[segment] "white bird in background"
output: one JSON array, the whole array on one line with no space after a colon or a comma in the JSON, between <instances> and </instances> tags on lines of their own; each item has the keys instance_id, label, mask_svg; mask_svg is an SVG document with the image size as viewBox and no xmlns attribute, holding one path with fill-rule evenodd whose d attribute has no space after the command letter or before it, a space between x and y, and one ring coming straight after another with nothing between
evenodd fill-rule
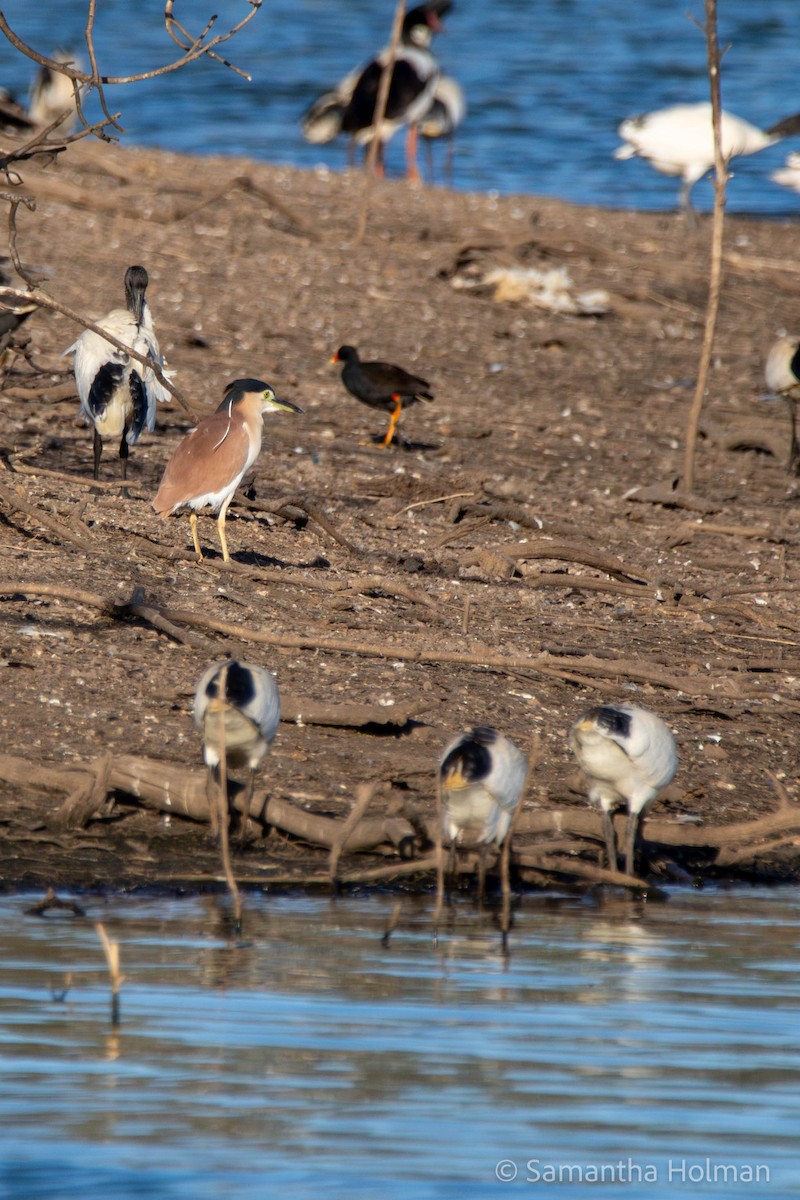
<instances>
[{"instance_id":1,"label":"white bird in background","mask_svg":"<svg viewBox=\"0 0 800 1200\"><path fill-rule=\"evenodd\" d=\"M74 127L77 120L74 89L70 77L43 64L36 74L32 83L29 97L28 114L32 122L38 127L47 127L64 114L64 119L53 129L53 135L66 136ZM67 52L59 50L52 55L53 62L76 66L75 56Z\"/></svg>"},{"instance_id":2,"label":"white bird in background","mask_svg":"<svg viewBox=\"0 0 800 1200\"><path fill-rule=\"evenodd\" d=\"M250 773L244 808L246 815L254 788L255 772L271 746L280 724L280 699L277 684L269 671L255 664L226 660L214 664L205 671L196 688L193 707L193 720L203 740L203 757L208 770L209 794L211 781L221 784L220 766L224 757L226 770L247 767ZM217 809L211 804L212 814Z\"/></svg>"},{"instance_id":3,"label":"white bird in background","mask_svg":"<svg viewBox=\"0 0 800 1200\"><path fill-rule=\"evenodd\" d=\"M712 108L710 101L691 104L681 104L623 120L617 131L625 143L614 151L614 157L619 160L641 157L647 160L656 170L665 175L681 177L680 208L689 210L691 189L695 183L715 166ZM721 114L721 146L724 159L753 154L800 130L800 113L785 118L765 131L723 110Z\"/></svg>"},{"instance_id":4,"label":"white bird in background","mask_svg":"<svg viewBox=\"0 0 800 1200\"><path fill-rule=\"evenodd\" d=\"M603 815L603 827L610 870L617 870L617 846L612 814L619 807L626 807L628 812L625 846L625 870L628 875L634 874L635 843L642 813L662 789L672 781L679 765L673 734L659 717L638 705L622 703L593 708L582 715L573 726L570 735L570 745L588 781L590 800L601 807Z\"/></svg>"},{"instance_id":5,"label":"white bird in background","mask_svg":"<svg viewBox=\"0 0 800 1200\"><path fill-rule=\"evenodd\" d=\"M126 481L129 446L135 444L144 428L151 432L155 428L156 404L167 399L169 394L152 371L93 331L86 329L64 353L74 352L74 371L82 415L94 425L94 480L98 479L103 440L120 438L119 454L122 464L122 479ZM136 352L164 367L145 294L149 280L144 266L134 265L127 269L124 280L127 308L112 310L96 324Z\"/></svg>"},{"instance_id":6,"label":"white bird in background","mask_svg":"<svg viewBox=\"0 0 800 1200\"><path fill-rule=\"evenodd\" d=\"M791 425L790 451L787 468L791 474L800 474L800 443L798 443L796 405L800 395L800 338L785 336L776 341L769 352L765 366L765 377L767 387L772 394L782 396L788 403Z\"/></svg>"},{"instance_id":7,"label":"white bird in background","mask_svg":"<svg viewBox=\"0 0 800 1200\"><path fill-rule=\"evenodd\" d=\"M450 844L450 869L452 873L456 847L466 833L472 833L474 842L480 846L480 894L482 890L485 850L493 843L498 847L502 845L523 792L528 769L527 758L511 740L492 728L481 725L461 734L448 744L440 761L439 772L443 803L443 836Z\"/></svg>"},{"instance_id":8,"label":"white bird in background","mask_svg":"<svg viewBox=\"0 0 800 1200\"><path fill-rule=\"evenodd\" d=\"M800 153L793 152L788 154L783 167L777 169L770 174L770 180L800 193Z\"/></svg>"},{"instance_id":9,"label":"white bird in background","mask_svg":"<svg viewBox=\"0 0 800 1200\"><path fill-rule=\"evenodd\" d=\"M452 169L454 137L466 114L466 101L463 90L454 78L442 75L438 79L429 108L419 124L419 131L428 148L430 177L433 178L432 153L432 143L439 139L445 139L447 148L445 160L444 175L449 182L452 178Z\"/></svg>"}]
</instances>

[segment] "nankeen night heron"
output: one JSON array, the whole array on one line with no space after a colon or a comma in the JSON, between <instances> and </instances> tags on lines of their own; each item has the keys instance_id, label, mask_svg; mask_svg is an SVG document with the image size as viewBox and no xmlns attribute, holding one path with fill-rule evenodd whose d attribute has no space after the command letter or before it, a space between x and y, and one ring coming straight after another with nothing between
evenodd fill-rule
<instances>
[{"instance_id":1,"label":"nankeen night heron","mask_svg":"<svg viewBox=\"0 0 800 1200\"><path fill-rule=\"evenodd\" d=\"M433 169L431 148L435 141L443 140L447 147L444 171L445 179L452 179L453 144L455 133L466 116L466 100L463 90L456 80L449 76L441 75L438 80L428 110L419 123L419 131L429 150L429 171L432 179Z\"/></svg>"},{"instance_id":2,"label":"nankeen night heron","mask_svg":"<svg viewBox=\"0 0 800 1200\"><path fill-rule=\"evenodd\" d=\"M74 352L74 371L82 415L94 426L94 478L98 479L103 440L119 438L119 456L122 467L122 479L126 481L129 447L137 442L143 430L153 431L155 424L157 403L167 399L170 393L158 380L153 371L94 331L86 329L64 353ZM124 282L127 307L111 311L96 324L131 349L163 368L163 361L145 295L149 280L144 266L132 265L125 272Z\"/></svg>"},{"instance_id":3,"label":"nankeen night heron","mask_svg":"<svg viewBox=\"0 0 800 1200\"><path fill-rule=\"evenodd\" d=\"M225 763L225 771L248 768L249 776L244 808L245 820L254 785L255 773L274 740L280 721L280 701L278 687L271 673L262 667L248 662L226 660L212 665L205 671L196 688L193 709L193 720L202 738L203 756L209 775L209 793L211 783L221 784L221 763Z\"/></svg>"},{"instance_id":4,"label":"nankeen night heron","mask_svg":"<svg viewBox=\"0 0 800 1200\"><path fill-rule=\"evenodd\" d=\"M383 446L388 447L392 441L403 410L422 400L431 402L434 398L430 384L422 378L415 376L398 366L382 361L372 361L362 362L355 347L344 345L339 348L329 362L343 364L342 381L347 391L357 399L369 407L388 413L390 417L387 431L383 440Z\"/></svg>"},{"instance_id":5,"label":"nankeen night heron","mask_svg":"<svg viewBox=\"0 0 800 1200\"><path fill-rule=\"evenodd\" d=\"M203 558L197 532L197 511L205 506L218 513L217 524L224 562L230 561L225 531L226 512L235 492L246 472L259 455L262 445L263 415L274 411L303 412L301 408L276 396L269 384L253 378L241 378L226 386L224 398L217 410L203 420L179 442L168 463L152 506L162 519L181 509L188 508L193 541L198 560Z\"/></svg>"},{"instance_id":6,"label":"nankeen night heron","mask_svg":"<svg viewBox=\"0 0 800 1200\"><path fill-rule=\"evenodd\" d=\"M71 132L77 121L77 113L75 105L75 93L71 78L66 74L43 63L35 74L30 91L28 109L29 116L36 126L45 127L62 118L51 134L52 137L65 136ZM75 55L63 50L56 50L52 56L52 62L74 67L77 65Z\"/></svg>"},{"instance_id":7,"label":"nankeen night heron","mask_svg":"<svg viewBox=\"0 0 800 1200\"><path fill-rule=\"evenodd\" d=\"M800 395L800 338L785 336L777 340L770 349L765 366L765 377L767 387L772 394L782 396L786 401L789 409L791 428L790 450L787 467L790 473L800 474L800 443L798 443L796 405Z\"/></svg>"},{"instance_id":8,"label":"nankeen night heron","mask_svg":"<svg viewBox=\"0 0 800 1200\"><path fill-rule=\"evenodd\" d=\"M493 844L499 849L506 837L524 788L528 769L527 758L511 740L491 727L477 726L464 732L450 742L445 749L439 764L439 777L441 786L443 837L450 845L450 870L454 866L456 848L466 839L480 849L480 892L482 888L486 851Z\"/></svg>"},{"instance_id":9,"label":"nankeen night heron","mask_svg":"<svg viewBox=\"0 0 800 1200\"><path fill-rule=\"evenodd\" d=\"M620 807L627 808L628 816L625 844L625 872L634 875L636 841L642 812L674 778L678 765L678 757L673 734L661 719L643 707L626 703L604 705L590 709L575 722L570 733L570 745L588 782L590 800L601 807L609 870L615 871L618 864L613 812Z\"/></svg>"}]
</instances>

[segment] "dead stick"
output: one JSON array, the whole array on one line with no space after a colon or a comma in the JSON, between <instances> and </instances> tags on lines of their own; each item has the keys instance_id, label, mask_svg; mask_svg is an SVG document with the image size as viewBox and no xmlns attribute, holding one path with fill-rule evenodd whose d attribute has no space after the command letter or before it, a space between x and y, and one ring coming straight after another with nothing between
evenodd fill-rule
<instances>
[{"instance_id":1,"label":"dead stick","mask_svg":"<svg viewBox=\"0 0 800 1200\"><path fill-rule=\"evenodd\" d=\"M373 180L378 152L382 151L381 134L381 127L384 117L400 39L405 11L405 0L398 0L395 13L386 62L383 67L377 94L372 123L372 137L367 154L365 179L362 203L357 230L353 242L354 247L361 245L365 237Z\"/></svg>"},{"instance_id":2,"label":"dead stick","mask_svg":"<svg viewBox=\"0 0 800 1200\"><path fill-rule=\"evenodd\" d=\"M441 774L437 769L436 784L435 836L435 858L437 883L436 902L433 918L433 935L435 944L438 937L438 931L444 904L444 884L443 805Z\"/></svg>"},{"instance_id":3,"label":"dead stick","mask_svg":"<svg viewBox=\"0 0 800 1200\"><path fill-rule=\"evenodd\" d=\"M727 163L722 151L721 133L720 62L717 26L717 11L716 0L705 0L705 29L712 110L715 161L714 200L709 291L705 327L695 391L688 419L683 470L682 491L691 496L694 488L696 443L701 412L708 379L721 291L724 211L728 176Z\"/></svg>"},{"instance_id":4,"label":"dead stick","mask_svg":"<svg viewBox=\"0 0 800 1200\"><path fill-rule=\"evenodd\" d=\"M331 847L329 859L329 874L334 890L337 883L337 873L339 860L342 853L352 832L363 817L374 795L377 786L375 782L360 784L357 790L356 802L342 826L341 832Z\"/></svg>"}]
</instances>

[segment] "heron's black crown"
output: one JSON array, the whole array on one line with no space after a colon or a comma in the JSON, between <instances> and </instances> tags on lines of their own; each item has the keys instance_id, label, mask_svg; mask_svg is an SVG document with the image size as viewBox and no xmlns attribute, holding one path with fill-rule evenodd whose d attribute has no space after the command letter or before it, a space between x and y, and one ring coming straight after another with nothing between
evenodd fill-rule
<instances>
[{"instance_id":1,"label":"heron's black crown","mask_svg":"<svg viewBox=\"0 0 800 1200\"><path fill-rule=\"evenodd\" d=\"M464 778L474 782L485 779L490 774L492 763L490 748L497 739L496 731L489 727L476 727L469 732L445 758L441 766L441 773L445 778L452 769L458 765Z\"/></svg>"},{"instance_id":2,"label":"heron's black crown","mask_svg":"<svg viewBox=\"0 0 800 1200\"><path fill-rule=\"evenodd\" d=\"M632 715L627 711L611 706L602 706L592 710L588 715L594 717L599 728L613 736L625 739L630 736L632 721Z\"/></svg>"},{"instance_id":3,"label":"heron's black crown","mask_svg":"<svg viewBox=\"0 0 800 1200\"><path fill-rule=\"evenodd\" d=\"M249 393L263 394L266 390L273 391L268 383L254 378L243 378L232 381L225 387L223 403L236 402Z\"/></svg>"},{"instance_id":4,"label":"heron's black crown","mask_svg":"<svg viewBox=\"0 0 800 1200\"><path fill-rule=\"evenodd\" d=\"M223 698L232 707L243 709L255 698L256 690L252 672L233 659L227 666L225 674L225 694ZM209 682L206 688L206 694L211 699L219 698L220 691L220 681L223 672L219 671Z\"/></svg>"}]
</instances>

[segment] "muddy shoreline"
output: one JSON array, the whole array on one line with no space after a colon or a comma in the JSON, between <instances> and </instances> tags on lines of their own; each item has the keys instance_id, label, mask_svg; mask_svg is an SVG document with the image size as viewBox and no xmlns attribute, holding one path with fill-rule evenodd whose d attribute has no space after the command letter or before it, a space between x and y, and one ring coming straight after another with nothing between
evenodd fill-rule
<instances>
[{"instance_id":1,"label":"muddy shoreline","mask_svg":"<svg viewBox=\"0 0 800 1200\"><path fill-rule=\"evenodd\" d=\"M5 363L0 394L1 753L65 774L130 754L198 770L200 753L189 713L195 684L208 663L233 652L269 666L290 703L261 780L265 794L343 823L362 784L375 784L369 815L429 823L434 813L433 764L452 733L476 721L497 725L527 749L538 733L541 757L526 795L531 827L514 842L522 855L551 853L596 865L601 844L589 832L564 840L533 827L549 812L591 814L566 739L577 714L603 699L633 698L657 711L676 732L681 765L675 781L650 812L650 822L707 828L756 822L797 803L800 642L797 480L786 473L789 432L785 406L764 402L763 362L774 336L793 327L800 292L798 223L728 218L722 305L697 458L696 505L673 502L704 320L710 225L671 215L606 212L530 196L496 198L386 181L374 186L365 243L354 245L364 177L80 143L51 168L26 167L24 182L38 209L18 215L18 249L61 302L92 318L121 302L125 267L145 263L158 336L186 405L163 406L156 431L132 449L126 499L110 447L103 454L100 489L91 488L91 435L81 423L65 350L78 331L65 316L39 311L22 328L26 351ZM42 789L6 775L0 781L1 887L190 890L218 886L220 859L206 827L105 792L80 828L64 828L58 812L72 789ZM245 375L266 379L306 413L266 422L263 453L228 514L231 564L222 564L212 519L200 516L204 563L194 563L186 518L156 519L150 503L176 440L220 400L226 382ZM798 880L792 818L732 851L651 846L654 879ZM404 414L399 445L383 450L384 417L349 397L328 359L343 342L430 379L436 400ZM236 871L254 886L290 887L324 878L329 850L272 829L235 854ZM489 275L538 271L550 298L507 300ZM342 855L341 876L402 862L389 843L372 852ZM554 887L554 877L523 867L518 887ZM313 709L350 708L343 724L304 718ZM589 292L605 312L564 311ZM431 877L394 884L427 891ZM591 886L561 874L557 887Z\"/></svg>"}]
</instances>

